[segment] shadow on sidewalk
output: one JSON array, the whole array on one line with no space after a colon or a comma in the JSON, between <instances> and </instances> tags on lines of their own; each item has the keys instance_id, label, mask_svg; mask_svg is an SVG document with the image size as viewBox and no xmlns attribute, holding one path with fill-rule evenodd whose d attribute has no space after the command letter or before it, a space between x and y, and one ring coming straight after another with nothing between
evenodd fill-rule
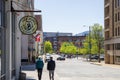
<instances>
[{"instance_id":1,"label":"shadow on sidewalk","mask_svg":"<svg viewBox=\"0 0 120 80\"><path fill-rule=\"evenodd\" d=\"M36 67L35 69L35 64L29 64L27 65L23 65L21 66L21 70L28 71L35 71Z\"/></svg>"}]
</instances>

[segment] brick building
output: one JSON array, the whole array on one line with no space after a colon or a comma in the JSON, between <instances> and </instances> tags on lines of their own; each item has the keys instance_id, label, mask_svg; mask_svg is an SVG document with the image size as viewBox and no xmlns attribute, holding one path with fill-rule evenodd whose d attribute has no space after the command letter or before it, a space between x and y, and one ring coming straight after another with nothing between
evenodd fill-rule
<instances>
[{"instance_id":1,"label":"brick building","mask_svg":"<svg viewBox=\"0 0 120 80\"><path fill-rule=\"evenodd\" d=\"M52 44L53 50L59 52L60 50L61 44L64 42L72 42L75 46L81 48L79 47L83 47L83 44L82 44L85 39L86 36L59 36L55 37L47 37L46 36L45 41L50 41Z\"/></svg>"},{"instance_id":2,"label":"brick building","mask_svg":"<svg viewBox=\"0 0 120 80\"><path fill-rule=\"evenodd\" d=\"M104 18L105 32L104 31L105 35L105 43L104 41L105 45L105 63L116 64L120 64L120 0L104 0L104 16L105 14Z\"/></svg>"}]
</instances>

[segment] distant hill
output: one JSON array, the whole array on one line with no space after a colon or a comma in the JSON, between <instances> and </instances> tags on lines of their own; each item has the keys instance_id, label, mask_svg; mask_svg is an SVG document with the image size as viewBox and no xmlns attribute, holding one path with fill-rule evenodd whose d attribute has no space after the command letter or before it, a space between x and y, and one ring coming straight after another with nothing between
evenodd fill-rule
<instances>
[{"instance_id":1,"label":"distant hill","mask_svg":"<svg viewBox=\"0 0 120 80\"><path fill-rule=\"evenodd\" d=\"M89 34L89 31L84 31L84 32L76 34L75 36L85 36Z\"/></svg>"}]
</instances>

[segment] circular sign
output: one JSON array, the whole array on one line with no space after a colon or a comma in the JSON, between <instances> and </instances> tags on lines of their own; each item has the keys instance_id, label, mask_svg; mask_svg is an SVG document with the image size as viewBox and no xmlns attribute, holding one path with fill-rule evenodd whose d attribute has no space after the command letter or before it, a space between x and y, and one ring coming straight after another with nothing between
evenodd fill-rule
<instances>
[{"instance_id":1,"label":"circular sign","mask_svg":"<svg viewBox=\"0 0 120 80\"><path fill-rule=\"evenodd\" d=\"M28 35L31 34L35 33L37 29L38 25L37 26L37 21L34 17L30 16L26 16L22 18L21 17L19 24L20 31L24 34Z\"/></svg>"}]
</instances>

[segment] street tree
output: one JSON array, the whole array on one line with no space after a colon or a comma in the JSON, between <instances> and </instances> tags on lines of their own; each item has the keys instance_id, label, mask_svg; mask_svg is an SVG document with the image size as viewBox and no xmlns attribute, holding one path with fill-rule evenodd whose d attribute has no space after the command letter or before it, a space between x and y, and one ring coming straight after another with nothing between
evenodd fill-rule
<instances>
[{"instance_id":1,"label":"street tree","mask_svg":"<svg viewBox=\"0 0 120 80\"><path fill-rule=\"evenodd\" d=\"M53 49L52 46L51 42L49 41L45 41L44 46L44 52L47 53L51 53Z\"/></svg>"},{"instance_id":2,"label":"street tree","mask_svg":"<svg viewBox=\"0 0 120 80\"><path fill-rule=\"evenodd\" d=\"M60 52L67 54L75 54L77 50L73 43L69 42L63 42L60 48Z\"/></svg>"},{"instance_id":3,"label":"street tree","mask_svg":"<svg viewBox=\"0 0 120 80\"><path fill-rule=\"evenodd\" d=\"M104 40L103 33L103 27L99 24L98 23L94 24L91 28L92 28L91 31L91 38L96 41L96 43L97 47L96 48L98 47L98 53L99 57L98 61L100 62L100 54L102 50L103 52L103 44Z\"/></svg>"}]
</instances>

